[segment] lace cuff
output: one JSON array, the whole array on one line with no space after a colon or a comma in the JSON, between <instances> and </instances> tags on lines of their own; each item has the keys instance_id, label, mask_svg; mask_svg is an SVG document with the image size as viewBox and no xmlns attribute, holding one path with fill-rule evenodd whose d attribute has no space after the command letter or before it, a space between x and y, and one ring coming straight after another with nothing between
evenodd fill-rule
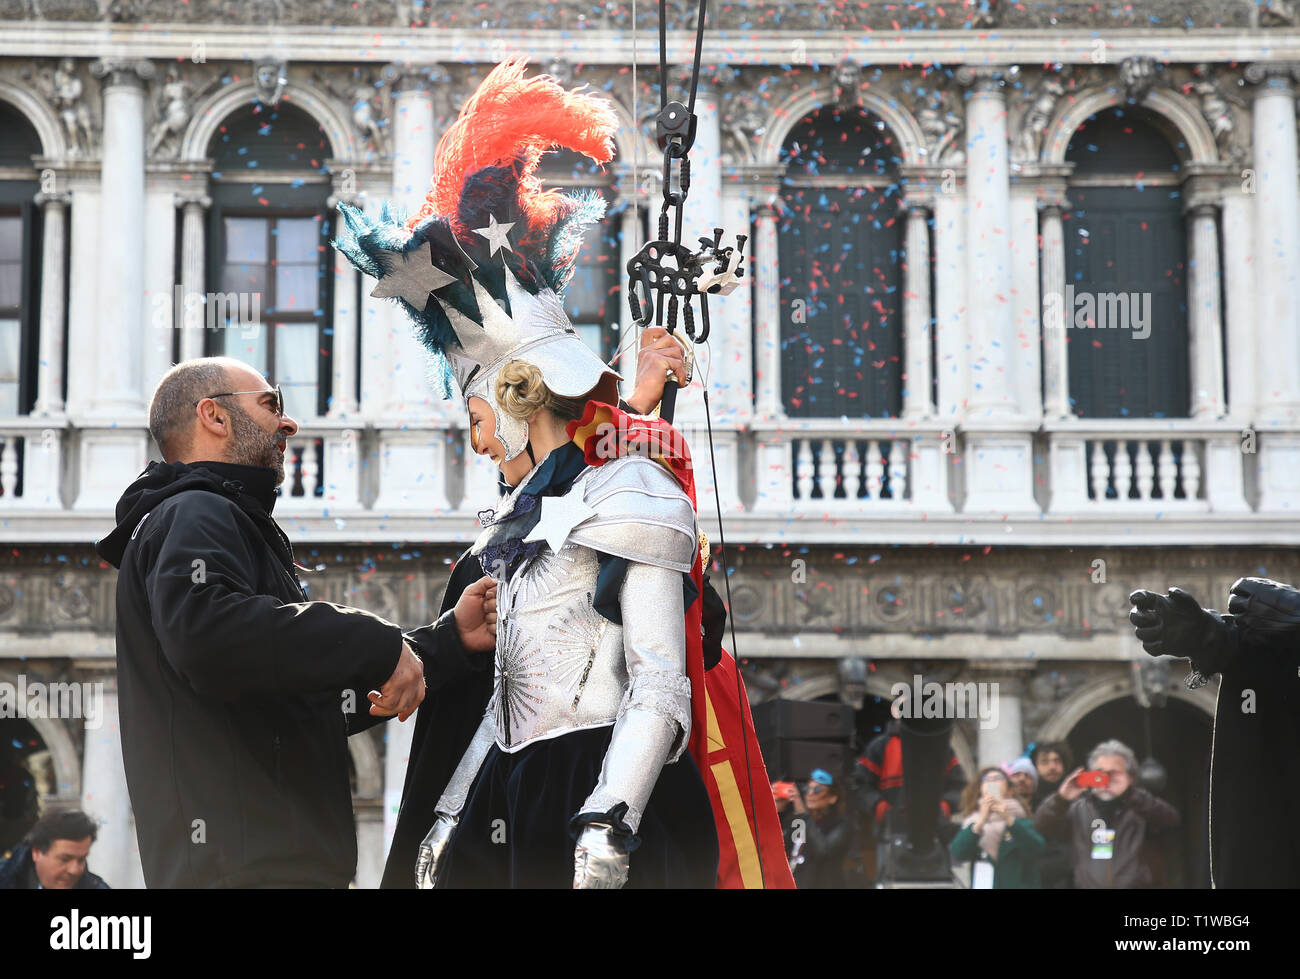
<instances>
[{"instance_id":1,"label":"lace cuff","mask_svg":"<svg viewBox=\"0 0 1300 979\"><path fill-rule=\"evenodd\" d=\"M656 672L639 673L632 677L619 710L620 715L631 710L647 711L667 721L674 726L675 738L664 764L671 764L680 758L688 743L691 729L691 684L689 678L678 672Z\"/></svg>"}]
</instances>

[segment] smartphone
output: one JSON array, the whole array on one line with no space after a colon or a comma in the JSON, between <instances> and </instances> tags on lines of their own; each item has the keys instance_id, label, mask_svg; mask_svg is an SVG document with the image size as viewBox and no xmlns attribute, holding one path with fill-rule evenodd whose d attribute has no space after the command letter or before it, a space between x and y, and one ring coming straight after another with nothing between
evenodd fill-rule
<instances>
[{"instance_id":1,"label":"smartphone","mask_svg":"<svg viewBox=\"0 0 1300 979\"><path fill-rule=\"evenodd\" d=\"M1088 788L1107 788L1109 784L1109 777L1107 773L1098 771L1084 771L1077 776L1076 780L1076 784L1081 787Z\"/></svg>"},{"instance_id":2,"label":"smartphone","mask_svg":"<svg viewBox=\"0 0 1300 979\"><path fill-rule=\"evenodd\" d=\"M990 797L1000 799L1004 798L1006 783L1002 781L991 781L985 786L986 794Z\"/></svg>"}]
</instances>

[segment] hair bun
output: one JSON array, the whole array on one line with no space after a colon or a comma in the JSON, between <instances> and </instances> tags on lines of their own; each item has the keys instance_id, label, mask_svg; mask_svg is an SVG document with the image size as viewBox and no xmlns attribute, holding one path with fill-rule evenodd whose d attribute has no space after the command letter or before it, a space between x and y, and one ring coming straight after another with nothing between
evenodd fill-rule
<instances>
[{"instance_id":1,"label":"hair bun","mask_svg":"<svg viewBox=\"0 0 1300 979\"><path fill-rule=\"evenodd\" d=\"M507 363L499 372L495 385L495 392L498 403L507 414L514 418L525 419L547 404L550 393L545 384L542 371L534 365L520 360L514 360Z\"/></svg>"}]
</instances>

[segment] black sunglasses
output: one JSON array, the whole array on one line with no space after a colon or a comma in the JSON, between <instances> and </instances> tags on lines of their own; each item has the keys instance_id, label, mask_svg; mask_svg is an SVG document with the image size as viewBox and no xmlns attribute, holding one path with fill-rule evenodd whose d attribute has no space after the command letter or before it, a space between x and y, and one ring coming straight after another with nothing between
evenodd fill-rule
<instances>
[{"instance_id":1,"label":"black sunglasses","mask_svg":"<svg viewBox=\"0 0 1300 979\"><path fill-rule=\"evenodd\" d=\"M284 413L284 400L281 388L278 384L272 388L252 391L227 392L211 395L207 397L213 399L222 397L246 394L257 394L261 395L272 394L274 398L271 408L278 416L283 417ZM193 403L193 406L197 406L203 398Z\"/></svg>"}]
</instances>

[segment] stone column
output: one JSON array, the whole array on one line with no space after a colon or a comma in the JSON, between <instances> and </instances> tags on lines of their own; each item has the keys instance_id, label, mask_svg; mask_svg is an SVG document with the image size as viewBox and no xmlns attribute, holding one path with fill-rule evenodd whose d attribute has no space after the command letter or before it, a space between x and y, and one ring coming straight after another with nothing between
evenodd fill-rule
<instances>
[{"instance_id":1,"label":"stone column","mask_svg":"<svg viewBox=\"0 0 1300 979\"><path fill-rule=\"evenodd\" d=\"M972 347L970 365L973 370L970 397L971 414L989 417L1017 416L1015 366L1011 354L1015 336L1012 301L1010 234L1011 226L1007 115L1003 73L998 69L977 69L966 67L958 71L958 80L970 89L966 103L968 311Z\"/></svg>"},{"instance_id":2,"label":"stone column","mask_svg":"<svg viewBox=\"0 0 1300 979\"><path fill-rule=\"evenodd\" d=\"M1009 345L1015 389L1013 395L1017 412L1033 422L1042 417L1042 352L1041 329L1039 215L1035 180L1023 173L1012 186L1011 204L1010 253L1012 286L1008 301L1011 308L1013 333Z\"/></svg>"},{"instance_id":3,"label":"stone column","mask_svg":"<svg viewBox=\"0 0 1300 979\"><path fill-rule=\"evenodd\" d=\"M1300 309L1295 302L1295 289L1300 277L1300 178L1298 174L1295 93L1296 66L1287 64L1254 64L1247 67L1244 77L1256 87L1253 105L1253 160L1256 172L1255 267L1256 318L1262 333L1257 347L1259 374L1257 389L1260 393L1257 422L1262 431L1259 447L1259 510L1264 511L1294 510L1300 503L1300 488L1294 476L1300 469Z\"/></svg>"},{"instance_id":4,"label":"stone column","mask_svg":"<svg viewBox=\"0 0 1300 979\"><path fill-rule=\"evenodd\" d=\"M404 722L399 722L394 718L384 724L385 742L384 771L383 854L386 861L396 824L401 802L415 725L418 717L418 710Z\"/></svg>"},{"instance_id":5,"label":"stone column","mask_svg":"<svg viewBox=\"0 0 1300 979\"><path fill-rule=\"evenodd\" d=\"M777 236L778 215L775 205L775 187L772 192L761 196L767 198L756 207L754 219L755 227L752 271L754 282L755 413L761 417L772 418L784 415L781 393L780 357L781 349L779 250Z\"/></svg>"},{"instance_id":6,"label":"stone column","mask_svg":"<svg viewBox=\"0 0 1300 979\"><path fill-rule=\"evenodd\" d=\"M1067 312L1064 308L1065 284L1065 256L1062 214L1064 201L1054 196L1045 201L1040 216L1042 250L1041 267L1043 314L1042 319L1043 341L1043 411L1046 419L1063 419L1071 416L1069 399L1066 320Z\"/></svg>"},{"instance_id":7,"label":"stone column","mask_svg":"<svg viewBox=\"0 0 1300 979\"><path fill-rule=\"evenodd\" d=\"M1224 413L1221 292L1218 232L1218 208L1215 203L1193 196L1187 209L1191 247L1191 259L1189 273L1189 316L1191 387L1190 416L1194 418L1217 418Z\"/></svg>"},{"instance_id":8,"label":"stone column","mask_svg":"<svg viewBox=\"0 0 1300 979\"><path fill-rule=\"evenodd\" d=\"M103 137L102 142L99 277L99 302L95 314L98 336L96 387L90 411L99 418L121 421L143 413L140 342L146 323L144 312L145 268L144 212L145 208L145 84L154 74L153 64L145 61L99 60L92 65L92 73L103 80Z\"/></svg>"},{"instance_id":9,"label":"stone column","mask_svg":"<svg viewBox=\"0 0 1300 979\"><path fill-rule=\"evenodd\" d=\"M39 355L37 397L32 414L38 416L61 415L64 410L63 382L64 358L64 335L67 285L65 259L68 208L71 198L70 194L61 192L42 192L35 197L36 203L42 208L43 228L42 277L39 328Z\"/></svg>"},{"instance_id":10,"label":"stone column","mask_svg":"<svg viewBox=\"0 0 1300 979\"><path fill-rule=\"evenodd\" d=\"M142 376L145 358L144 339L150 323L145 310L146 255L145 158L145 84L155 71L150 61L100 60L91 65L92 73L103 80L103 131L97 229L93 232L98 251L93 257L97 288L92 306L83 305L78 297L69 300L81 319L84 315L95 337L91 346L69 339L77 359L92 358L80 379L90 385L85 400L77 403L85 417L81 439L79 492L75 509L111 512L121 492L122 473L141 471L148 456ZM85 264L74 239L73 271ZM81 203L79 198L73 214L74 232Z\"/></svg>"},{"instance_id":11,"label":"stone column","mask_svg":"<svg viewBox=\"0 0 1300 979\"><path fill-rule=\"evenodd\" d=\"M904 316L905 377L902 415L904 419L917 420L933 417L931 353L931 325L932 310L930 280L930 216L929 201L912 200L906 206L907 217Z\"/></svg>"},{"instance_id":12,"label":"stone column","mask_svg":"<svg viewBox=\"0 0 1300 979\"><path fill-rule=\"evenodd\" d=\"M332 319L333 339L333 362L332 393L327 414L329 418L346 418L359 412L357 384L359 272L343 255L337 253L333 256L334 280ZM352 170L344 169L334 174L334 193L327 199L327 207L339 222L343 219L336 212L340 202L359 208L360 203L355 191L355 176Z\"/></svg>"},{"instance_id":13,"label":"stone column","mask_svg":"<svg viewBox=\"0 0 1300 979\"><path fill-rule=\"evenodd\" d=\"M102 697L97 727L86 727L85 735L81 799L82 808L99 822L100 828L88 862L91 868L113 888L140 888L144 883L122 756L116 674L111 670L99 668L86 678Z\"/></svg>"},{"instance_id":14,"label":"stone column","mask_svg":"<svg viewBox=\"0 0 1300 979\"><path fill-rule=\"evenodd\" d=\"M1261 328L1256 318L1256 299L1254 277L1254 209L1251 197L1238 188L1225 193L1222 216L1227 348L1227 394L1229 414L1244 427L1252 422L1257 411L1259 361L1256 352L1256 333Z\"/></svg>"},{"instance_id":15,"label":"stone column","mask_svg":"<svg viewBox=\"0 0 1300 979\"><path fill-rule=\"evenodd\" d=\"M963 420L967 409L970 381L967 366L970 347L966 305L967 288L965 230L967 211L964 186L954 177L950 188L942 184L934 205L935 294L934 298L937 398L938 417L946 425L955 426Z\"/></svg>"},{"instance_id":16,"label":"stone column","mask_svg":"<svg viewBox=\"0 0 1300 979\"><path fill-rule=\"evenodd\" d=\"M776 186L761 186L754 215L754 245L751 272L754 277L754 334L755 418L769 426L759 431L756 447L757 460L755 510L768 512L788 512L793 503L791 477L793 465L791 440L779 429L785 415L781 392L781 327L779 255L777 231Z\"/></svg>"},{"instance_id":17,"label":"stone column","mask_svg":"<svg viewBox=\"0 0 1300 979\"><path fill-rule=\"evenodd\" d=\"M354 799L353 805L356 822L358 857L355 881L357 889L378 889L381 883L389 838L385 838L382 805L378 800L364 800ZM413 876L414 868L413 864L411 870Z\"/></svg>"},{"instance_id":18,"label":"stone column","mask_svg":"<svg viewBox=\"0 0 1300 979\"><path fill-rule=\"evenodd\" d=\"M633 185L630 169L620 174L618 189L620 211L618 215L619 227L618 289L619 340L618 344L619 358L613 366L625 377L620 386L620 395L626 399L634 390L639 339L628 300L627 265L647 240L643 222L639 188Z\"/></svg>"},{"instance_id":19,"label":"stone column","mask_svg":"<svg viewBox=\"0 0 1300 979\"><path fill-rule=\"evenodd\" d=\"M204 331L206 319L206 245L205 216L212 203L211 198L200 190L175 194L175 204L182 212L180 306L173 314L181 330L179 358L183 361L204 356Z\"/></svg>"},{"instance_id":20,"label":"stone column","mask_svg":"<svg viewBox=\"0 0 1300 979\"><path fill-rule=\"evenodd\" d=\"M393 150L393 178L390 199L412 215L424 202L432 180L436 133L433 92L428 72L405 66L390 66L385 69L385 77L394 76L392 132ZM429 420L430 414L445 414L441 394L431 390L426 380L426 366L430 356L416 339L407 318L390 302L385 302L388 313L389 370L385 410L387 414Z\"/></svg>"},{"instance_id":21,"label":"stone column","mask_svg":"<svg viewBox=\"0 0 1300 979\"><path fill-rule=\"evenodd\" d=\"M969 400L964 422L966 495L963 509L969 512L1033 513L1037 508L1033 495L1033 457L1031 431L1036 426L1019 402L1020 390L1015 352L1019 344L1014 313L1015 287L1011 241L1013 228L1009 178L1009 154L1003 68L966 68L958 71L958 80L970 89L966 103L967 205L967 318L970 325Z\"/></svg>"},{"instance_id":22,"label":"stone column","mask_svg":"<svg viewBox=\"0 0 1300 979\"><path fill-rule=\"evenodd\" d=\"M988 727L981 718L977 738L977 764L980 768L1000 765L1021 755L1024 747L1022 715L1023 680L1017 673L1024 668L1019 664L1002 664L980 662L971 666L975 681L985 685L977 689L988 695L984 698L988 705L993 704L992 693L996 689L997 716Z\"/></svg>"}]
</instances>

